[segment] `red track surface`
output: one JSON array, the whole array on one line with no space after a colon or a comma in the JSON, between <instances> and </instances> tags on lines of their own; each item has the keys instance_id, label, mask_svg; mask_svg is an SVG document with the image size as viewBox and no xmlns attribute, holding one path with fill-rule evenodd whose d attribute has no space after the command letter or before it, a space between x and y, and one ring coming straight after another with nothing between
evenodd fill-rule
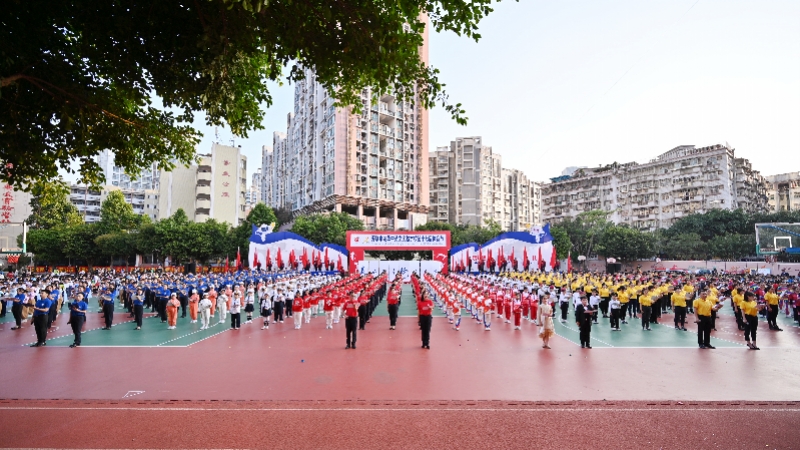
<instances>
[{"instance_id":1,"label":"red track surface","mask_svg":"<svg viewBox=\"0 0 800 450\"><path fill-rule=\"evenodd\" d=\"M88 402L74 401L0 402L0 425L3 447L122 448L325 448L329 449L376 448L430 449L445 448L550 448L554 449L617 448L669 448L692 449L719 448L797 448L800 444L797 430L800 423L800 403L723 403L601 402L535 403L513 402L402 402L396 401L358 402L143 402L132 400L125 402Z\"/></svg>"},{"instance_id":2,"label":"red track surface","mask_svg":"<svg viewBox=\"0 0 800 450\"><path fill-rule=\"evenodd\" d=\"M545 352L530 323L517 332L498 322L489 333L467 320L458 333L450 329L445 319L435 318L430 350L422 350L415 318L401 318L395 331L388 330L388 318L376 317L359 336L358 350L345 350L343 324L326 331L320 318L296 332L288 322L263 332L257 324L247 325L184 348L29 348L22 345L32 341L32 327L16 332L0 329L0 400L0 438L0 447L143 448L185 447L290 448L635 448L800 448L800 337L796 328L778 334L760 330L760 353L740 348L701 350L694 348L614 348L583 350L564 338L554 337L551 350ZM718 327L721 339L739 340L732 317L722 317ZM90 315L88 329L100 326L98 315ZM54 336L70 334L63 323ZM122 400L129 391L144 391Z\"/></svg>"}]
</instances>

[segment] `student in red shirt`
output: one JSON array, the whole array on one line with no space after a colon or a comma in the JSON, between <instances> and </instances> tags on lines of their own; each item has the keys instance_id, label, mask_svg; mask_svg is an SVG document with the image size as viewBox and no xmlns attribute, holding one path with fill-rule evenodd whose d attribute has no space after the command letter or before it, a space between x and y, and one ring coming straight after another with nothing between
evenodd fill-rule
<instances>
[{"instance_id":1,"label":"student in red shirt","mask_svg":"<svg viewBox=\"0 0 800 450\"><path fill-rule=\"evenodd\" d=\"M326 319L326 329L332 329L333 322L334 318L334 303L333 292L327 292L323 294L324 299L323 302L323 309Z\"/></svg>"},{"instance_id":2,"label":"student in red shirt","mask_svg":"<svg viewBox=\"0 0 800 450\"><path fill-rule=\"evenodd\" d=\"M291 312L292 310L294 321L294 329L300 329L302 324L303 312L304 307L303 300L300 295L299 290L292 303Z\"/></svg>"},{"instance_id":3,"label":"student in red shirt","mask_svg":"<svg viewBox=\"0 0 800 450\"><path fill-rule=\"evenodd\" d=\"M347 344L346 349L355 349L356 347L358 312L359 303L357 299L357 294L354 292L346 301L343 306L345 317L345 322L347 337Z\"/></svg>"},{"instance_id":4,"label":"student in red shirt","mask_svg":"<svg viewBox=\"0 0 800 450\"><path fill-rule=\"evenodd\" d=\"M399 295L393 286L389 291L387 298L387 306L390 319L390 329L393 330L396 328L396 324L398 312L398 307Z\"/></svg>"},{"instance_id":5,"label":"student in red shirt","mask_svg":"<svg viewBox=\"0 0 800 450\"><path fill-rule=\"evenodd\" d=\"M430 333L432 322L433 301L428 297L427 293L423 292L419 302L418 303L419 317L422 341L422 348L430 349L429 341L430 339Z\"/></svg>"}]
</instances>

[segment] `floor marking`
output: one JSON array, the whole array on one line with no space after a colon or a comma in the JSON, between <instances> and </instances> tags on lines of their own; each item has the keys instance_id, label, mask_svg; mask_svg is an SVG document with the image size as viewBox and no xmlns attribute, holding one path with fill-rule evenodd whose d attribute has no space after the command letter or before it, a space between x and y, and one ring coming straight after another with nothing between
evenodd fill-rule
<instances>
[{"instance_id":1,"label":"floor marking","mask_svg":"<svg viewBox=\"0 0 800 450\"><path fill-rule=\"evenodd\" d=\"M160 344L157 344L157 346L164 346L164 345L177 340L187 337L205 330L202 329L198 329L188 334L177 337L169 340ZM208 327L210 328L214 327L218 325L222 325L222 321ZM215 333L218 334L220 333ZM182 346L185 347L187 346Z\"/></svg>"},{"instance_id":2,"label":"floor marking","mask_svg":"<svg viewBox=\"0 0 800 450\"><path fill-rule=\"evenodd\" d=\"M60 336L56 336L46 339L46 341L64 338L70 336L74 336L74 333L70 333ZM112 327L119 325L135 322L135 318L130 320L116 323L112 324ZM92 331L100 330L104 328L104 326L91 329L82 331L81 334L85 334ZM24 347L29 346L36 343L36 341L26 344L20 345ZM145 319L148 318L159 317L156 315L154 316L144 317ZM112 345L108 347L113 347Z\"/></svg>"},{"instance_id":3,"label":"floor marking","mask_svg":"<svg viewBox=\"0 0 800 450\"><path fill-rule=\"evenodd\" d=\"M608 408L601 405L597 408L547 408L546 406L535 408L204 408L178 407L173 408L165 407L144 407L140 408L130 407L0 407L0 410L66 410L147 411L167 411L192 412L213 411L217 412L224 411L243 411L310 412L316 411L325 412L353 412L357 411L374 412L384 411L389 412L413 412L424 411L439 412L443 411L450 412L555 412L588 412L592 411L601 412L644 412L648 411L655 412L671 411L712 412L746 412L752 414L754 409L760 412L800 412L800 408L758 408L759 405L755 405L751 408L709 408L705 407L695 408L686 407L652 408Z\"/></svg>"},{"instance_id":4,"label":"floor marking","mask_svg":"<svg viewBox=\"0 0 800 450\"><path fill-rule=\"evenodd\" d=\"M211 338L218 335L231 330L229 329L231 328L226 328L226 329L211 335L199 340L185 346L183 347L190 347L190 346L198 343Z\"/></svg>"},{"instance_id":5,"label":"floor marking","mask_svg":"<svg viewBox=\"0 0 800 450\"><path fill-rule=\"evenodd\" d=\"M121 398L128 398L141 394L142 394L146 391L129 391Z\"/></svg>"},{"instance_id":6,"label":"floor marking","mask_svg":"<svg viewBox=\"0 0 800 450\"><path fill-rule=\"evenodd\" d=\"M611 348L619 348L612 345L594 337L591 337L591 334L589 338L597 341ZM572 328L568 326L564 323L560 323L563 327L576 332L580 333L580 331ZM627 348L625 347L618 347L621 348Z\"/></svg>"}]
</instances>

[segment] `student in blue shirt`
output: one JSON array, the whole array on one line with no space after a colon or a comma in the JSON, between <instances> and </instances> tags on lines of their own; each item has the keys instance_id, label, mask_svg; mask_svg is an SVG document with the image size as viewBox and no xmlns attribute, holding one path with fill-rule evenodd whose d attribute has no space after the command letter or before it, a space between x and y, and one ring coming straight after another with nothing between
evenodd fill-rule
<instances>
[{"instance_id":1,"label":"student in blue shirt","mask_svg":"<svg viewBox=\"0 0 800 450\"><path fill-rule=\"evenodd\" d=\"M42 292L44 296L35 302L34 308L33 319L32 319L35 329L37 337L37 343L30 346L32 347L38 347L46 345L47 326L50 308L53 301L49 298L50 294L50 290L45 290Z\"/></svg>"},{"instance_id":2,"label":"student in blue shirt","mask_svg":"<svg viewBox=\"0 0 800 450\"><path fill-rule=\"evenodd\" d=\"M114 305L114 296L116 292L112 293L107 290L101 293L102 305L105 324L104 330L110 330L113 323Z\"/></svg>"},{"instance_id":3,"label":"student in blue shirt","mask_svg":"<svg viewBox=\"0 0 800 450\"><path fill-rule=\"evenodd\" d=\"M74 342L70 347L72 349L81 345L81 335L84 322L85 324L86 313L88 306L84 299L83 293L77 293L76 297L76 301L69 305L70 311L70 323L75 337Z\"/></svg>"},{"instance_id":4,"label":"student in blue shirt","mask_svg":"<svg viewBox=\"0 0 800 450\"><path fill-rule=\"evenodd\" d=\"M16 322L16 326L11 328L11 330L16 330L22 328L22 320L23 306L26 300L26 296L24 288L18 288L18 292L13 301L12 308L12 314Z\"/></svg>"},{"instance_id":5,"label":"student in blue shirt","mask_svg":"<svg viewBox=\"0 0 800 450\"><path fill-rule=\"evenodd\" d=\"M136 330L141 330L143 314L144 304L144 297L145 295L143 290L140 286L131 298L132 300L133 309L136 325Z\"/></svg>"}]
</instances>

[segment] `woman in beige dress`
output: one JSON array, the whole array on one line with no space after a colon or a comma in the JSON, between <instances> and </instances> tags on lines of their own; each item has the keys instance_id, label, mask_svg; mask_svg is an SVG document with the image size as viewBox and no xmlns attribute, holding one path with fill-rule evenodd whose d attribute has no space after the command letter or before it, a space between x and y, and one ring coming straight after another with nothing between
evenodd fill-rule
<instances>
[{"instance_id":1,"label":"woman in beige dress","mask_svg":"<svg viewBox=\"0 0 800 450\"><path fill-rule=\"evenodd\" d=\"M539 336L543 342L543 348L550 350L549 341L554 332L554 325L552 317L553 313L552 305L550 305L549 294L545 294L543 299L541 299L537 314L537 322L540 326Z\"/></svg>"}]
</instances>

